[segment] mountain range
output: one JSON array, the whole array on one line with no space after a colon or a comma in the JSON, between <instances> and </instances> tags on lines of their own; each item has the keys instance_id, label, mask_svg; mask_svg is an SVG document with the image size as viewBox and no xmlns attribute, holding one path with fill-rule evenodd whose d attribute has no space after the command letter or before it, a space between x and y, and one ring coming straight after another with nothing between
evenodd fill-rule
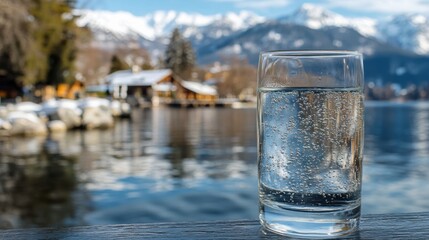
<instances>
[{"instance_id":1,"label":"mountain range","mask_svg":"<svg viewBox=\"0 0 429 240\"><path fill-rule=\"evenodd\" d=\"M80 16L77 25L89 27L94 34L94 43L101 48L112 49L123 46L128 46L132 43L145 48L155 57L162 55L173 28L178 27L186 38L190 40L195 50L199 64L208 64L226 57L235 56L246 58L252 64L256 64L259 52L263 51L281 49L293 50L308 49L340 49L357 50L363 53L367 59L365 64L379 65L388 72L380 77L375 66L374 72L366 71L367 76L374 81L382 80L403 83L407 81L410 77L419 82L427 80L429 65L429 17L419 14L410 14L393 16L385 20L378 20L367 18L349 18L315 5L305 4L290 14L274 19L269 19L246 11L206 16L207 15L170 11L159 11L143 16L135 16L127 12L116 12L85 10L76 10L76 14ZM408 64L411 60L416 64ZM372 69L373 65L365 68Z\"/></svg>"}]
</instances>

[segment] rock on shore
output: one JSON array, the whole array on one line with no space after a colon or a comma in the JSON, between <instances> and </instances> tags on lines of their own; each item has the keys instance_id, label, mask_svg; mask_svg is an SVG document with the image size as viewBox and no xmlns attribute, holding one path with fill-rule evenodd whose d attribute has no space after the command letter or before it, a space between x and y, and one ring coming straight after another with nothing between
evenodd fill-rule
<instances>
[{"instance_id":1,"label":"rock on shore","mask_svg":"<svg viewBox=\"0 0 429 240\"><path fill-rule=\"evenodd\" d=\"M40 135L44 135L48 133L46 125L35 113L27 112L22 112L16 111L8 114L7 120L11 125L9 131L9 135L18 135L27 136Z\"/></svg>"},{"instance_id":2,"label":"rock on shore","mask_svg":"<svg viewBox=\"0 0 429 240\"><path fill-rule=\"evenodd\" d=\"M108 128L113 126L114 122L114 117L125 116L130 114L130 106L126 103L122 103L118 101L110 101L106 99L96 98L85 98L77 101L65 99L58 100L52 99L41 104L37 104L32 102L22 102L14 105L10 104L6 106L0 106L0 136L7 136L20 135L24 136L35 135L46 135L48 131L55 132L65 132L67 129L78 128L92 129L97 128Z\"/></svg>"}]
</instances>

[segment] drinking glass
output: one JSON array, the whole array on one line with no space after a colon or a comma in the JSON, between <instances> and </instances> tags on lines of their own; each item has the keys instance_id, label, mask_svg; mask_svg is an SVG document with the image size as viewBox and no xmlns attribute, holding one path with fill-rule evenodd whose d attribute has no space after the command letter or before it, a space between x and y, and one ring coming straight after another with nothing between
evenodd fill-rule
<instances>
[{"instance_id":1,"label":"drinking glass","mask_svg":"<svg viewBox=\"0 0 429 240\"><path fill-rule=\"evenodd\" d=\"M354 232L358 228L360 216L363 139L363 71L362 54L351 51L274 51L261 53L258 68L258 100L257 104L258 120L258 177L260 208L259 216L262 226L266 229L282 235L317 237L328 237L344 235Z\"/></svg>"}]
</instances>

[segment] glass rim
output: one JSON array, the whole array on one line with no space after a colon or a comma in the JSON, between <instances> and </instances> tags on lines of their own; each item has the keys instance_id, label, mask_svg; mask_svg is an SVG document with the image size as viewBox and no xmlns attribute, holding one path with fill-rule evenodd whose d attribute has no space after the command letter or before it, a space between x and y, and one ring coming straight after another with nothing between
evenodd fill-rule
<instances>
[{"instance_id":1,"label":"glass rim","mask_svg":"<svg viewBox=\"0 0 429 240\"><path fill-rule=\"evenodd\" d=\"M263 51L260 53L260 57L267 57L290 58L321 58L325 57L329 58L336 57L362 57L362 53L358 52L359 51L341 50L276 50L274 51Z\"/></svg>"}]
</instances>

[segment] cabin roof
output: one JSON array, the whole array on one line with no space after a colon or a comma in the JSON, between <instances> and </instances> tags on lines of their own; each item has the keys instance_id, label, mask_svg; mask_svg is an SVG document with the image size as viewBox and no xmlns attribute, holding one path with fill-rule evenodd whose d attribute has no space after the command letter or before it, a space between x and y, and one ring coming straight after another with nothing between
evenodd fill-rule
<instances>
[{"instance_id":1,"label":"cabin roof","mask_svg":"<svg viewBox=\"0 0 429 240\"><path fill-rule=\"evenodd\" d=\"M181 85L188 90L199 94L210 95L217 95L217 90L214 88L210 86L208 86L198 82L188 81L180 81Z\"/></svg>"},{"instance_id":2,"label":"cabin roof","mask_svg":"<svg viewBox=\"0 0 429 240\"><path fill-rule=\"evenodd\" d=\"M160 69L158 70L146 70L138 72L134 72L131 70L123 70L115 72L107 76L106 80L109 85L115 85L138 86L151 86L159 82L173 73L170 69Z\"/></svg>"}]
</instances>

